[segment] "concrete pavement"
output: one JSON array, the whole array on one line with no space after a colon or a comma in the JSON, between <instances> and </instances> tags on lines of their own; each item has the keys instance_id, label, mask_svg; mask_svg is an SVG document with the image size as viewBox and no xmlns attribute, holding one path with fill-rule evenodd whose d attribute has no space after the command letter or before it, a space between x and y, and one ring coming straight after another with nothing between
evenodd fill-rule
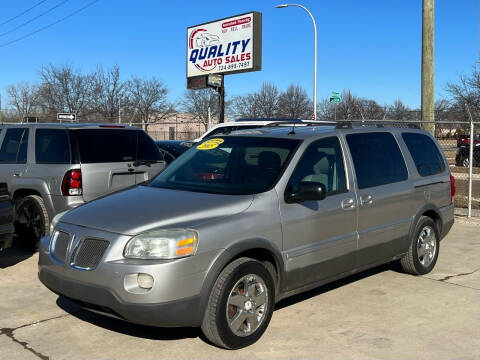
<instances>
[{"instance_id":1,"label":"concrete pavement","mask_svg":"<svg viewBox=\"0 0 480 360\"><path fill-rule=\"evenodd\" d=\"M453 229L441 244L439 260L433 273L419 277L402 274L395 265L386 265L285 300L278 305L269 327L263 337L251 347L235 351L221 350L206 343L198 328L162 329L135 325L88 312L48 291L37 279L36 266L38 255L31 256L18 250L14 250L0 256L0 360L25 359L69 359L230 359L234 358L251 359L474 359L480 359L480 222L457 219Z\"/></svg>"}]
</instances>

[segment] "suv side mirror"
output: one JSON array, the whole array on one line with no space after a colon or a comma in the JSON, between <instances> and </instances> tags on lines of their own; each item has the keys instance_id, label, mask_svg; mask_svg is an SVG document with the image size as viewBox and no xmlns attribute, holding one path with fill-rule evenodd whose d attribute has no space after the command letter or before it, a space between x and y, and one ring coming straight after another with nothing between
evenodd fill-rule
<instances>
[{"instance_id":1,"label":"suv side mirror","mask_svg":"<svg viewBox=\"0 0 480 360\"><path fill-rule=\"evenodd\" d=\"M294 193L286 194L285 202L290 203L299 203L307 201L316 201L323 200L326 196L326 188L324 184L319 182L301 182L299 185L298 191Z\"/></svg>"}]
</instances>

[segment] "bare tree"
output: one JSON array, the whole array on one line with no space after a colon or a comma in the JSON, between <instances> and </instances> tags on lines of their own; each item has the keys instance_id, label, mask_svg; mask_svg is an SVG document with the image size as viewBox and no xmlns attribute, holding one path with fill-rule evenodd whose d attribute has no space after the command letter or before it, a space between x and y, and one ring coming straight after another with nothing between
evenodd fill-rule
<instances>
[{"instance_id":1,"label":"bare tree","mask_svg":"<svg viewBox=\"0 0 480 360\"><path fill-rule=\"evenodd\" d=\"M168 91L162 82L154 77L147 79L141 79L133 76L127 83L126 88L128 99L129 107L133 110L134 118L138 118L142 123L144 130L147 131L149 125L163 120L169 116L174 110L173 105L168 102L167 97Z\"/></svg>"},{"instance_id":2,"label":"bare tree","mask_svg":"<svg viewBox=\"0 0 480 360\"><path fill-rule=\"evenodd\" d=\"M277 87L273 84L267 82L263 82L261 89L257 92L242 96L238 96L232 99L231 104L231 111L235 117L256 118L272 118L278 116L279 104L279 92Z\"/></svg>"},{"instance_id":3,"label":"bare tree","mask_svg":"<svg viewBox=\"0 0 480 360\"><path fill-rule=\"evenodd\" d=\"M464 109L463 114L463 121L469 121L469 117L467 107L467 105L474 119L480 119L480 72L478 67L473 66L472 73L468 76L460 76L458 83L451 82L447 83L446 88L447 92L451 95L453 102L459 107Z\"/></svg>"},{"instance_id":4,"label":"bare tree","mask_svg":"<svg viewBox=\"0 0 480 360\"><path fill-rule=\"evenodd\" d=\"M107 121L112 121L119 116L121 102L125 102L124 95L125 83L120 80L120 70L118 65L115 65L110 69L105 72L102 66L98 67L93 80L94 96L92 100L92 108Z\"/></svg>"},{"instance_id":5,"label":"bare tree","mask_svg":"<svg viewBox=\"0 0 480 360\"><path fill-rule=\"evenodd\" d=\"M394 120L407 120L411 119L412 111L412 110L403 103L400 99L396 99L393 105L389 107L387 114L387 118Z\"/></svg>"},{"instance_id":6,"label":"bare tree","mask_svg":"<svg viewBox=\"0 0 480 360\"><path fill-rule=\"evenodd\" d=\"M26 116L32 115L32 113L36 111L36 108L38 104L38 85L27 83L29 82L25 82L14 85L9 85L7 89L7 93L9 97L9 105L14 106L18 113L19 118Z\"/></svg>"},{"instance_id":7,"label":"bare tree","mask_svg":"<svg viewBox=\"0 0 480 360\"><path fill-rule=\"evenodd\" d=\"M41 83L39 92L41 104L47 112L53 113L65 111L71 113L75 112L81 115L86 115L90 109L92 100L94 79L94 74L82 74L80 70L74 69L72 65L68 64L57 66L50 64L42 67L39 72L41 80Z\"/></svg>"},{"instance_id":8,"label":"bare tree","mask_svg":"<svg viewBox=\"0 0 480 360\"><path fill-rule=\"evenodd\" d=\"M212 89L206 88L207 89L191 90L187 90L181 102L181 106L184 111L193 115L196 120L200 121L203 124L205 132L208 128L208 110L210 107L210 114L212 118L213 118L219 115L219 102L218 93Z\"/></svg>"},{"instance_id":9,"label":"bare tree","mask_svg":"<svg viewBox=\"0 0 480 360\"><path fill-rule=\"evenodd\" d=\"M253 98L255 107L256 107L260 117L268 118L272 118L277 116L279 107L279 92L277 87L273 84L266 82L264 82L259 92L255 93Z\"/></svg>"},{"instance_id":10,"label":"bare tree","mask_svg":"<svg viewBox=\"0 0 480 360\"><path fill-rule=\"evenodd\" d=\"M309 98L307 93L303 87L296 85L290 84L287 90L281 93L278 100L278 117L292 118L309 119L312 113L312 103Z\"/></svg>"}]
</instances>

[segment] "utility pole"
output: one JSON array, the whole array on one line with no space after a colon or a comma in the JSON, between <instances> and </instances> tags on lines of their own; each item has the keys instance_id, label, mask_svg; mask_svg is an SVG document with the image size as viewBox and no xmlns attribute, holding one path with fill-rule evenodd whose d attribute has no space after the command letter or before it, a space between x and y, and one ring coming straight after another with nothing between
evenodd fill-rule
<instances>
[{"instance_id":1,"label":"utility pole","mask_svg":"<svg viewBox=\"0 0 480 360\"><path fill-rule=\"evenodd\" d=\"M428 131L433 135L435 135L434 113L434 0L423 0L422 21L422 64L421 87L421 103L422 121L428 122L423 124L423 128Z\"/></svg>"},{"instance_id":2,"label":"utility pole","mask_svg":"<svg viewBox=\"0 0 480 360\"><path fill-rule=\"evenodd\" d=\"M225 105L224 101L225 99L224 78L224 76L222 76L220 89L218 89L219 97L219 123L224 123L224 119Z\"/></svg>"},{"instance_id":3,"label":"utility pole","mask_svg":"<svg viewBox=\"0 0 480 360\"><path fill-rule=\"evenodd\" d=\"M1 93L0 96L0 123L4 122L2 120L2 107L1 104L2 106L1 101Z\"/></svg>"},{"instance_id":4,"label":"utility pole","mask_svg":"<svg viewBox=\"0 0 480 360\"><path fill-rule=\"evenodd\" d=\"M122 121L121 120L121 98L119 98L119 103L118 118L118 122L120 125Z\"/></svg>"}]
</instances>

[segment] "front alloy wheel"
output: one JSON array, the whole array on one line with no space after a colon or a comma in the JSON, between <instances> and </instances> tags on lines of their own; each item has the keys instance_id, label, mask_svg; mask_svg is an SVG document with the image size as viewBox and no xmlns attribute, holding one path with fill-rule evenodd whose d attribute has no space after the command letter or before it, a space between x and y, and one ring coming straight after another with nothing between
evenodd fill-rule
<instances>
[{"instance_id":1,"label":"front alloy wheel","mask_svg":"<svg viewBox=\"0 0 480 360\"><path fill-rule=\"evenodd\" d=\"M233 261L225 267L216 280L210 295L202 324L202 330L205 336L216 345L228 349L238 349L252 344L260 338L268 326L273 312L275 288L272 274L263 263L253 259L244 257Z\"/></svg>"}]
</instances>

